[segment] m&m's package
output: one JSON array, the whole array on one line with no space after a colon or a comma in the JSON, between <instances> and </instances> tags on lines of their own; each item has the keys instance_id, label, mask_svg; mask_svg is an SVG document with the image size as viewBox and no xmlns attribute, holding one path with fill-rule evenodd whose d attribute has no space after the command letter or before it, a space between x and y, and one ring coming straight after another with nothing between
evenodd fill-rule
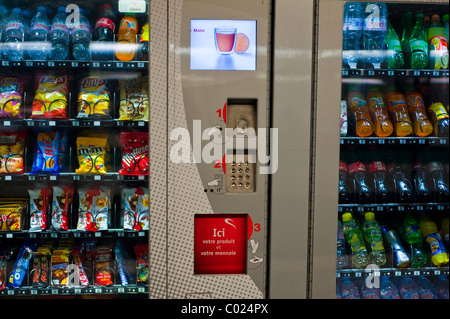
<instances>
[{"instance_id":1,"label":"m&m's package","mask_svg":"<svg viewBox=\"0 0 450 319\"><path fill-rule=\"evenodd\" d=\"M109 153L109 148L108 141L107 137L85 137L81 136L83 137L78 137L76 141L77 145L77 155L79 164L79 168L74 172L77 174L106 174L108 170L108 163L111 159Z\"/></svg>"},{"instance_id":2,"label":"m&m's package","mask_svg":"<svg viewBox=\"0 0 450 319\"><path fill-rule=\"evenodd\" d=\"M71 186L63 186L65 187L57 186L53 186L52 206L51 221L51 228L58 231L63 230L68 230L71 213L73 201L74 193L75 189Z\"/></svg>"},{"instance_id":3,"label":"m&m's package","mask_svg":"<svg viewBox=\"0 0 450 319\"><path fill-rule=\"evenodd\" d=\"M8 132L0 131L0 174L22 174L24 170L24 162L25 140L25 132Z\"/></svg>"},{"instance_id":4,"label":"m&m's package","mask_svg":"<svg viewBox=\"0 0 450 319\"><path fill-rule=\"evenodd\" d=\"M149 175L149 154L148 135L146 132L142 132L122 131L119 136L119 143L122 147L122 166L118 174L125 175Z\"/></svg>"},{"instance_id":5,"label":"m&m's package","mask_svg":"<svg viewBox=\"0 0 450 319\"><path fill-rule=\"evenodd\" d=\"M77 118L110 118L111 95L107 85L107 81L103 78L98 76L93 75L85 78L81 81L77 102L78 112Z\"/></svg>"},{"instance_id":6,"label":"m&m's package","mask_svg":"<svg viewBox=\"0 0 450 319\"><path fill-rule=\"evenodd\" d=\"M50 211L51 203L51 195L52 189L50 188L43 187L41 188L28 190L30 198L30 227L29 231L33 232L46 230L48 226L48 215Z\"/></svg>"},{"instance_id":7,"label":"m&m's package","mask_svg":"<svg viewBox=\"0 0 450 319\"><path fill-rule=\"evenodd\" d=\"M95 186L90 188L83 188L78 190L79 200L79 205L77 229L82 230L89 231L108 230L111 220L111 206L112 208L111 190L105 186Z\"/></svg>"},{"instance_id":8,"label":"m&m's package","mask_svg":"<svg viewBox=\"0 0 450 319\"><path fill-rule=\"evenodd\" d=\"M35 95L32 104L32 113L30 118L35 119L49 118L54 119L67 119L69 87L69 75L49 74L38 74L35 79Z\"/></svg>"},{"instance_id":9,"label":"m&m's package","mask_svg":"<svg viewBox=\"0 0 450 319\"><path fill-rule=\"evenodd\" d=\"M24 87L25 79L21 77L8 76L0 78L0 118L23 119L23 112L22 108Z\"/></svg>"},{"instance_id":10,"label":"m&m's package","mask_svg":"<svg viewBox=\"0 0 450 319\"><path fill-rule=\"evenodd\" d=\"M132 230L149 230L149 195L147 187L127 187L122 189L121 196L122 218L122 223L123 229Z\"/></svg>"},{"instance_id":11,"label":"m&m's package","mask_svg":"<svg viewBox=\"0 0 450 319\"><path fill-rule=\"evenodd\" d=\"M128 79L119 81L120 95L119 120L138 121L149 121L149 108L148 85L148 77L141 77L143 78Z\"/></svg>"}]
</instances>

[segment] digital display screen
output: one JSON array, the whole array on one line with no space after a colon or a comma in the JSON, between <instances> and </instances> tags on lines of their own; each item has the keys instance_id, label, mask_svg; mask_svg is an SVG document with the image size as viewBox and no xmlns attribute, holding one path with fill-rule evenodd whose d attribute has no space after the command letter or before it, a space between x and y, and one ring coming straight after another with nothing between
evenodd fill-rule
<instances>
[{"instance_id":1,"label":"digital display screen","mask_svg":"<svg viewBox=\"0 0 450 319\"><path fill-rule=\"evenodd\" d=\"M195 19L191 20L190 41L190 66L191 70L231 70L252 71L256 71L256 35L257 31L256 20L207 20Z\"/></svg>"}]
</instances>

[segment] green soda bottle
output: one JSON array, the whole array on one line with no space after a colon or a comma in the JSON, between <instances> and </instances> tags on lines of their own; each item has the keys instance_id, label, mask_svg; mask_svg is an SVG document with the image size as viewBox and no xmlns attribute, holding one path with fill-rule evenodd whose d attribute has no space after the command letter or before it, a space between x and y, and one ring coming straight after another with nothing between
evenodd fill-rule
<instances>
[{"instance_id":1,"label":"green soda bottle","mask_svg":"<svg viewBox=\"0 0 450 319\"><path fill-rule=\"evenodd\" d=\"M365 220L363 226L363 231L364 239L368 247L370 247L371 253L371 263L379 266L383 266L386 262L386 256L383 241L383 237L379 223L375 220L375 216L373 212L365 212Z\"/></svg>"},{"instance_id":2,"label":"green soda bottle","mask_svg":"<svg viewBox=\"0 0 450 319\"><path fill-rule=\"evenodd\" d=\"M428 65L428 46L427 37L425 33L423 22L424 15L421 13L416 13L416 20L413 31L411 35L410 42L409 42L411 53L411 69L425 69Z\"/></svg>"},{"instance_id":3,"label":"green soda bottle","mask_svg":"<svg viewBox=\"0 0 450 319\"><path fill-rule=\"evenodd\" d=\"M441 23L439 15L436 14L431 17L431 22L428 34L429 56L429 68L434 69L444 69L448 68L449 56L448 49L448 45L446 37L444 28Z\"/></svg>"},{"instance_id":4,"label":"green soda bottle","mask_svg":"<svg viewBox=\"0 0 450 319\"><path fill-rule=\"evenodd\" d=\"M353 218L352 214L349 212L342 214L343 227L344 235L346 240L351 247L352 253L352 263L354 268L362 268L366 267L369 263L369 257L364 241L360 228L357 222Z\"/></svg>"},{"instance_id":5,"label":"green soda bottle","mask_svg":"<svg viewBox=\"0 0 450 319\"><path fill-rule=\"evenodd\" d=\"M404 13L401 24L401 29L400 29L402 33L401 41L402 51L404 55L404 67L406 68L410 68L411 55L410 44L410 40L414 24L413 23L413 17L412 13L410 9L405 9L408 10Z\"/></svg>"},{"instance_id":6,"label":"green soda bottle","mask_svg":"<svg viewBox=\"0 0 450 319\"><path fill-rule=\"evenodd\" d=\"M411 266L414 268L420 268L425 266L427 262L427 257L424 252L423 245L423 240L422 235L419 224L411 214L407 214L404 219L401 231L402 236L405 240L410 246L411 252Z\"/></svg>"},{"instance_id":7,"label":"green soda bottle","mask_svg":"<svg viewBox=\"0 0 450 319\"><path fill-rule=\"evenodd\" d=\"M399 38L395 30L392 26L388 20L387 30L386 41L388 52L388 69L401 69L404 65L404 56Z\"/></svg>"}]
</instances>

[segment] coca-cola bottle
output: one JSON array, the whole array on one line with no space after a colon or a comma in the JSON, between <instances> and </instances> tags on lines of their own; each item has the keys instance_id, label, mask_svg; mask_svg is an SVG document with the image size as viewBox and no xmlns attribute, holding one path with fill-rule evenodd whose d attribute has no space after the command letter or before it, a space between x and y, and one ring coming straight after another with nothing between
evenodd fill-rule
<instances>
[{"instance_id":1,"label":"coca-cola bottle","mask_svg":"<svg viewBox=\"0 0 450 319\"><path fill-rule=\"evenodd\" d=\"M388 171L390 174L393 181L395 196L395 201L401 203L408 203L413 202L414 196L412 189L412 185L410 181L406 177L405 173L400 165L393 163L388 166Z\"/></svg>"},{"instance_id":2,"label":"coca-cola bottle","mask_svg":"<svg viewBox=\"0 0 450 319\"><path fill-rule=\"evenodd\" d=\"M343 204L344 203L349 203L353 202L352 193L351 189L350 188L350 184L348 178L348 170L347 165L342 159L339 163L339 203Z\"/></svg>"},{"instance_id":3,"label":"coca-cola bottle","mask_svg":"<svg viewBox=\"0 0 450 319\"><path fill-rule=\"evenodd\" d=\"M428 184L426 180L427 175L425 167L421 162L411 164L412 174L414 182L414 185L416 202L421 203L426 203L431 201L431 192L429 188Z\"/></svg>"},{"instance_id":4,"label":"coca-cola bottle","mask_svg":"<svg viewBox=\"0 0 450 319\"><path fill-rule=\"evenodd\" d=\"M432 190L434 199L437 202L449 202L449 187L445 181L444 176L443 168L442 163L434 161L436 162L431 162L427 165L427 169L431 177L433 184Z\"/></svg>"},{"instance_id":5,"label":"coca-cola bottle","mask_svg":"<svg viewBox=\"0 0 450 319\"><path fill-rule=\"evenodd\" d=\"M364 163L360 162L354 162L348 166L349 173L353 179L354 183L355 195L355 201L360 204L373 202L373 193L367 182L366 169Z\"/></svg>"},{"instance_id":6,"label":"coca-cola bottle","mask_svg":"<svg viewBox=\"0 0 450 319\"><path fill-rule=\"evenodd\" d=\"M115 27L115 23L114 22L116 18L114 13L110 4L104 4L99 7L99 15L96 21L93 36L93 42L91 42L91 52L93 60L112 60L114 55L114 44L113 40Z\"/></svg>"},{"instance_id":7,"label":"coca-cola bottle","mask_svg":"<svg viewBox=\"0 0 450 319\"><path fill-rule=\"evenodd\" d=\"M381 161L374 161L369 164L369 171L374 181L374 194L376 203L385 203L391 201L391 192L388 187L387 182L387 178L386 174L387 174L385 163Z\"/></svg>"}]
</instances>

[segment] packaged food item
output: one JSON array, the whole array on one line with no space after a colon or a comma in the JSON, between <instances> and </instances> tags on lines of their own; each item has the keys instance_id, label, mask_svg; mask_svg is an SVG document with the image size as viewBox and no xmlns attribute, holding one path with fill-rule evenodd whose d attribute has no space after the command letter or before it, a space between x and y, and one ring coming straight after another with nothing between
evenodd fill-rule
<instances>
[{"instance_id":1,"label":"packaged food item","mask_svg":"<svg viewBox=\"0 0 450 319\"><path fill-rule=\"evenodd\" d=\"M38 74L35 79L35 86L36 92L32 104L32 112L31 119L40 119L44 118L59 119L68 119L67 112L68 107L69 85L69 75L49 74Z\"/></svg>"},{"instance_id":2,"label":"packaged food item","mask_svg":"<svg viewBox=\"0 0 450 319\"><path fill-rule=\"evenodd\" d=\"M74 286L79 286L84 288L89 286L89 281L86 273L83 266L82 259L82 248L81 246L77 246L72 249L72 253L71 254L73 263L77 266L78 272L78 276L75 277L78 279L78 283Z\"/></svg>"},{"instance_id":3,"label":"packaged food item","mask_svg":"<svg viewBox=\"0 0 450 319\"><path fill-rule=\"evenodd\" d=\"M57 131L48 130L44 130L37 133L36 138L36 146L34 154L34 160L32 168L30 173L55 173L59 171L59 157L58 159L60 140L60 133Z\"/></svg>"},{"instance_id":4,"label":"packaged food item","mask_svg":"<svg viewBox=\"0 0 450 319\"><path fill-rule=\"evenodd\" d=\"M119 143L122 147L122 167L119 172L119 174L124 175L149 175L149 154L148 134L145 132L131 132L121 131L119 137Z\"/></svg>"},{"instance_id":5,"label":"packaged food item","mask_svg":"<svg viewBox=\"0 0 450 319\"><path fill-rule=\"evenodd\" d=\"M23 243L19 252L15 263L12 270L11 274L9 278L8 286L11 288L19 288L22 284L28 273L28 269L31 258L32 260L33 253L37 247L36 241L28 240Z\"/></svg>"},{"instance_id":6,"label":"packaged food item","mask_svg":"<svg viewBox=\"0 0 450 319\"><path fill-rule=\"evenodd\" d=\"M37 248L37 251L33 254L32 269L32 286L37 288L48 287L49 283L49 274L50 260L52 248L51 244L45 244Z\"/></svg>"},{"instance_id":7,"label":"packaged food item","mask_svg":"<svg viewBox=\"0 0 450 319\"><path fill-rule=\"evenodd\" d=\"M53 186L52 214L51 217L51 228L58 231L63 230L68 230L72 207L73 202L74 188L70 186L66 186L62 187L58 186Z\"/></svg>"},{"instance_id":8,"label":"packaged food item","mask_svg":"<svg viewBox=\"0 0 450 319\"><path fill-rule=\"evenodd\" d=\"M122 189L121 196L122 218L122 225L123 229L132 230L149 230L149 194L147 188L139 187L135 188L126 188Z\"/></svg>"},{"instance_id":9,"label":"packaged food item","mask_svg":"<svg viewBox=\"0 0 450 319\"><path fill-rule=\"evenodd\" d=\"M113 263L112 250L110 246L104 246L97 247L94 251L94 261L95 281L94 286L109 286L114 284L114 274Z\"/></svg>"},{"instance_id":10,"label":"packaged food item","mask_svg":"<svg viewBox=\"0 0 450 319\"><path fill-rule=\"evenodd\" d=\"M78 112L77 118L87 118L91 117L108 118L110 117L111 94L105 79L99 76L92 75L83 79L80 85L80 89L77 100Z\"/></svg>"},{"instance_id":11,"label":"packaged food item","mask_svg":"<svg viewBox=\"0 0 450 319\"><path fill-rule=\"evenodd\" d=\"M144 243L139 243L135 245L134 249L136 257L137 269L137 283L140 284L148 284L149 282L149 269L148 248L148 244Z\"/></svg>"},{"instance_id":12,"label":"packaged food item","mask_svg":"<svg viewBox=\"0 0 450 319\"><path fill-rule=\"evenodd\" d=\"M8 132L0 131L0 174L22 174L24 170L25 135L25 132Z\"/></svg>"},{"instance_id":13,"label":"packaged food item","mask_svg":"<svg viewBox=\"0 0 450 319\"><path fill-rule=\"evenodd\" d=\"M106 162L111 159L108 153L109 147L107 142L107 138L101 137L78 137L76 141L77 145L77 152L79 167L75 172L77 174L106 174L108 170Z\"/></svg>"},{"instance_id":14,"label":"packaged food item","mask_svg":"<svg viewBox=\"0 0 450 319\"><path fill-rule=\"evenodd\" d=\"M148 78L146 77L132 79L122 80L119 81L120 95L119 120L138 121L149 121L149 108L148 85Z\"/></svg>"},{"instance_id":15,"label":"packaged food item","mask_svg":"<svg viewBox=\"0 0 450 319\"><path fill-rule=\"evenodd\" d=\"M97 186L87 189L78 189L79 199L79 207L77 229L81 230L90 231L106 230L109 228L111 213L111 190L105 186Z\"/></svg>"},{"instance_id":16,"label":"packaged food item","mask_svg":"<svg viewBox=\"0 0 450 319\"><path fill-rule=\"evenodd\" d=\"M22 107L25 79L21 77L8 76L0 79L0 118L23 119Z\"/></svg>"},{"instance_id":17,"label":"packaged food item","mask_svg":"<svg viewBox=\"0 0 450 319\"><path fill-rule=\"evenodd\" d=\"M7 286L7 281L6 268L9 260L14 251L14 248L7 247L3 247L1 248L0 249L0 291L6 288Z\"/></svg>"},{"instance_id":18,"label":"packaged food item","mask_svg":"<svg viewBox=\"0 0 450 319\"><path fill-rule=\"evenodd\" d=\"M55 249L51 257L51 286L56 287L67 286L68 278L67 271L67 267L69 263L69 259L70 251L69 249Z\"/></svg>"},{"instance_id":19,"label":"packaged food item","mask_svg":"<svg viewBox=\"0 0 450 319\"><path fill-rule=\"evenodd\" d=\"M126 286L131 283L135 282L135 276L134 272L130 268L130 263L127 263L127 261L130 257L123 243L118 240L114 247L114 253L118 271L122 286Z\"/></svg>"},{"instance_id":20,"label":"packaged food item","mask_svg":"<svg viewBox=\"0 0 450 319\"><path fill-rule=\"evenodd\" d=\"M48 215L50 210L51 204L51 196L52 192L51 188L42 187L42 188L28 190L30 198L30 226L29 231L34 232L46 230L48 227Z\"/></svg>"},{"instance_id":21,"label":"packaged food item","mask_svg":"<svg viewBox=\"0 0 450 319\"><path fill-rule=\"evenodd\" d=\"M27 203L28 199L16 198L18 199L0 199L0 231L19 231L23 229L27 210Z\"/></svg>"}]
</instances>

